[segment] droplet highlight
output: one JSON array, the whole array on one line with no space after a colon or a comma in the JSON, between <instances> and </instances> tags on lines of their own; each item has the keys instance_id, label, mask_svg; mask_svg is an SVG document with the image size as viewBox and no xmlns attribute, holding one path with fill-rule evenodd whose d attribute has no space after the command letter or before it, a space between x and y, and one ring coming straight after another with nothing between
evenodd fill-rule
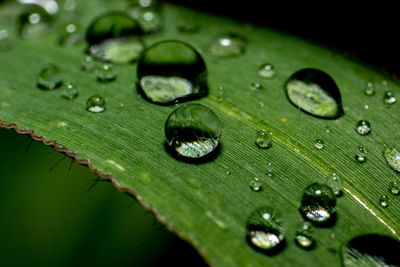
<instances>
[{"instance_id":1,"label":"droplet highlight","mask_svg":"<svg viewBox=\"0 0 400 267\"><path fill-rule=\"evenodd\" d=\"M333 79L323 71L315 69L302 69L291 76L287 81L285 85L287 96L290 102L295 106L305 112L314 116L327 119L336 119L343 115L340 91Z\"/></svg>"},{"instance_id":2,"label":"droplet highlight","mask_svg":"<svg viewBox=\"0 0 400 267\"><path fill-rule=\"evenodd\" d=\"M238 35L234 34L221 34L212 40L209 46L209 52L213 55L222 58L230 58L239 56L245 53L247 45L246 40L242 37Z\"/></svg>"},{"instance_id":3,"label":"droplet highlight","mask_svg":"<svg viewBox=\"0 0 400 267\"><path fill-rule=\"evenodd\" d=\"M146 49L138 63L137 74L141 91L148 101L159 104L172 104L176 102L180 102L202 97L208 94L207 81L207 75L205 63L200 54L193 48L187 44L179 41L166 41L158 43Z\"/></svg>"},{"instance_id":4,"label":"droplet highlight","mask_svg":"<svg viewBox=\"0 0 400 267\"><path fill-rule=\"evenodd\" d=\"M217 148L222 132L221 124L216 114L209 108L199 104L184 104L173 111L169 116L165 124L165 135L168 143L178 154L180 156L187 158L201 158L211 153Z\"/></svg>"},{"instance_id":5,"label":"droplet highlight","mask_svg":"<svg viewBox=\"0 0 400 267\"><path fill-rule=\"evenodd\" d=\"M102 96L98 95L93 95L95 96L90 97L87 102L87 110L93 113L100 113L104 111L105 111L106 104L105 100Z\"/></svg>"},{"instance_id":6,"label":"droplet highlight","mask_svg":"<svg viewBox=\"0 0 400 267\"><path fill-rule=\"evenodd\" d=\"M256 135L256 142L255 142L258 147L264 149L270 148L272 143L272 133L265 130L259 130Z\"/></svg>"},{"instance_id":7,"label":"droplet highlight","mask_svg":"<svg viewBox=\"0 0 400 267\"><path fill-rule=\"evenodd\" d=\"M356 131L359 135L363 136L367 135L371 133L371 126L369 122L370 121L365 120L361 120L357 122L356 127Z\"/></svg>"}]
</instances>

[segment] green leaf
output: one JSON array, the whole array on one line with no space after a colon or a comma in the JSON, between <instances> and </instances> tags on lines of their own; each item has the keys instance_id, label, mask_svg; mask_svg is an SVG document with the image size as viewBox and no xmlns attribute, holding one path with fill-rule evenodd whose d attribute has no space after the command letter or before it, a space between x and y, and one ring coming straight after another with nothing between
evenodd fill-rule
<instances>
[{"instance_id":1,"label":"green leaf","mask_svg":"<svg viewBox=\"0 0 400 267\"><path fill-rule=\"evenodd\" d=\"M57 29L43 38L27 41L16 37L12 38L14 49L0 54L0 117L2 126L15 129L21 133L30 133L32 137L65 152L104 177L110 179L120 190L135 195L143 205L154 212L158 219L183 238L189 240L212 265L275 266L279 265L324 266L340 265L339 246L357 235L375 233L400 238L400 223L398 219L400 199L389 195L388 184L399 175L388 166L383 155L384 148L398 145L399 104L387 105L382 101L386 86L377 86L375 96L366 96L363 91L368 81L379 84L385 79L395 94L399 92L399 84L380 72L333 51L281 33L205 14L196 13L200 31L196 33L180 33L177 29L182 17L193 16L192 11L165 4L162 10L164 25L163 31L143 38L147 46L159 41L175 39L188 43L202 54L208 69L209 96L193 102L208 106L217 114L223 125L220 149L216 159L200 164L191 164L172 157L165 148L164 124L173 107L155 105L141 98L133 85L137 82L135 65L116 65L117 79L111 83L99 83L93 74L82 71L80 67L85 47L64 48L56 45ZM337 200L337 220L333 227L316 229L316 247L309 252L295 246L294 239L296 227L303 220L298 210L304 189L313 182L324 182L332 172L338 173L344 181L344 195ZM285 94L284 83L294 72L306 68L314 68L329 73L340 90L344 116L334 120L327 120L311 116L292 105ZM246 242L246 220L255 209L264 205L272 206L279 215L286 232L286 247L274 257L254 251ZM73 81L80 95L71 102L62 97L62 88L50 91L39 90L36 85L38 73L50 63L59 67L64 81ZM233 33L246 39L247 47L245 54L234 58L217 58L208 53L209 43L220 33ZM125 10L124 1L79 1L74 20L81 25L87 25L94 17L108 10ZM0 11L0 25L6 28L21 9L15 4L2 4ZM86 111L86 100L93 95L102 95L106 100L106 112L96 114ZM255 145L256 133L262 129L272 132L272 148L260 149ZM259 67L268 61L275 66L276 76L266 80L257 74ZM356 122L366 118L371 124L372 133L366 136L359 136L355 130ZM368 161L362 165L353 158L361 143L366 148ZM264 191L254 193L248 186L255 176L264 183ZM379 198L385 194L389 196L389 204L386 209L379 205ZM256 91L248 89L252 82L260 83L265 89ZM324 150L315 149L314 141L321 138L325 144ZM267 175L267 162L272 162L273 177ZM60 16L58 24L62 23L64 17Z\"/></svg>"}]
</instances>

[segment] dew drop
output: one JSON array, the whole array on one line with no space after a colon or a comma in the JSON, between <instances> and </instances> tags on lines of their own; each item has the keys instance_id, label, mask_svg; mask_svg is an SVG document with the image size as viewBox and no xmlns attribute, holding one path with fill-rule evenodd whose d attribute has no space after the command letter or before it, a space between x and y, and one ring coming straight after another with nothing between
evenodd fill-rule
<instances>
[{"instance_id":1,"label":"dew drop","mask_svg":"<svg viewBox=\"0 0 400 267\"><path fill-rule=\"evenodd\" d=\"M347 245L343 247L342 252L342 262L344 267L350 267L359 266L372 267L374 266L379 267L400 266L400 259L399 255L400 247L400 243L396 240L390 237L373 234L356 237L349 241Z\"/></svg>"},{"instance_id":2,"label":"dew drop","mask_svg":"<svg viewBox=\"0 0 400 267\"><path fill-rule=\"evenodd\" d=\"M212 40L209 46L209 52L213 55L221 58L225 58L236 57L241 55L245 52L247 44L244 38L240 36L233 34L221 34Z\"/></svg>"},{"instance_id":3,"label":"dew drop","mask_svg":"<svg viewBox=\"0 0 400 267\"><path fill-rule=\"evenodd\" d=\"M270 162L269 161L266 165L267 169L267 172L266 173L268 177L272 177L273 175L272 163Z\"/></svg>"},{"instance_id":4,"label":"dew drop","mask_svg":"<svg viewBox=\"0 0 400 267\"><path fill-rule=\"evenodd\" d=\"M272 141L272 133L265 130L259 130L256 135L256 144L258 147L263 149L270 148Z\"/></svg>"},{"instance_id":5,"label":"dew drop","mask_svg":"<svg viewBox=\"0 0 400 267\"><path fill-rule=\"evenodd\" d=\"M315 244L315 239L314 228L310 222L304 221L298 227L296 231L295 241L298 246L305 249L311 249Z\"/></svg>"},{"instance_id":6,"label":"dew drop","mask_svg":"<svg viewBox=\"0 0 400 267\"><path fill-rule=\"evenodd\" d=\"M388 201L388 197L385 195L384 195L379 198L379 202L380 206L384 208L388 207L389 203Z\"/></svg>"},{"instance_id":7,"label":"dew drop","mask_svg":"<svg viewBox=\"0 0 400 267\"><path fill-rule=\"evenodd\" d=\"M276 73L275 68L272 64L271 64L268 63L261 66L258 71L258 75L264 78L270 78L274 77Z\"/></svg>"},{"instance_id":8,"label":"dew drop","mask_svg":"<svg viewBox=\"0 0 400 267\"><path fill-rule=\"evenodd\" d=\"M135 6L137 7L133 7L128 10L129 15L134 19L137 20L144 32L149 33L153 33L159 31L162 27L162 21L160 13L158 12L156 8L148 7L139 7Z\"/></svg>"},{"instance_id":9,"label":"dew drop","mask_svg":"<svg viewBox=\"0 0 400 267\"><path fill-rule=\"evenodd\" d=\"M324 149L325 145L324 141L321 139L316 139L315 144L314 142L314 147L319 150L320 150Z\"/></svg>"},{"instance_id":10,"label":"dew drop","mask_svg":"<svg viewBox=\"0 0 400 267\"><path fill-rule=\"evenodd\" d=\"M371 126L369 122L370 121L365 120L361 120L357 122L356 127L356 131L359 135L364 136L370 134L371 130Z\"/></svg>"},{"instance_id":11,"label":"dew drop","mask_svg":"<svg viewBox=\"0 0 400 267\"><path fill-rule=\"evenodd\" d=\"M197 18L195 14L189 14L191 15L183 16L180 19L180 20L178 24L178 31L184 33L195 33L199 31L200 29L200 27L198 23Z\"/></svg>"},{"instance_id":12,"label":"dew drop","mask_svg":"<svg viewBox=\"0 0 400 267\"><path fill-rule=\"evenodd\" d=\"M375 89L374 85L370 82L369 81L366 85L365 89L364 90L365 95L369 96L373 96L375 93Z\"/></svg>"},{"instance_id":13,"label":"dew drop","mask_svg":"<svg viewBox=\"0 0 400 267\"><path fill-rule=\"evenodd\" d=\"M384 94L383 100L385 104L391 105L392 104L396 103L396 99L394 93L391 91L386 91Z\"/></svg>"},{"instance_id":14,"label":"dew drop","mask_svg":"<svg viewBox=\"0 0 400 267\"><path fill-rule=\"evenodd\" d=\"M302 198L300 210L304 217L309 220L315 223L322 224L326 224L333 218L335 211L336 201L336 197L333 192L331 188L326 185L320 184L318 183L314 183L307 187L304 193Z\"/></svg>"},{"instance_id":15,"label":"dew drop","mask_svg":"<svg viewBox=\"0 0 400 267\"><path fill-rule=\"evenodd\" d=\"M9 34L7 30L5 29L0 29L0 52L8 51L12 49L13 48L13 44L10 40L9 38Z\"/></svg>"},{"instance_id":16,"label":"dew drop","mask_svg":"<svg viewBox=\"0 0 400 267\"><path fill-rule=\"evenodd\" d=\"M105 109L106 104L105 100L102 96L98 95L93 95L95 96L90 97L87 102L87 110L93 113L100 113L106 110Z\"/></svg>"},{"instance_id":17,"label":"dew drop","mask_svg":"<svg viewBox=\"0 0 400 267\"><path fill-rule=\"evenodd\" d=\"M168 144L181 156L188 158L198 158L203 157L215 150L217 148L222 131L221 124L216 114L211 109L199 104L184 104L173 111L169 116L165 124L165 134Z\"/></svg>"},{"instance_id":18,"label":"dew drop","mask_svg":"<svg viewBox=\"0 0 400 267\"><path fill-rule=\"evenodd\" d=\"M93 58L90 56L84 56L81 62L81 69L84 71L89 72L93 71L96 67L96 65Z\"/></svg>"},{"instance_id":19,"label":"dew drop","mask_svg":"<svg viewBox=\"0 0 400 267\"><path fill-rule=\"evenodd\" d=\"M112 81L116 79L116 73L114 70L113 66L109 64L100 64L96 66L95 73L98 81L103 82L108 82Z\"/></svg>"},{"instance_id":20,"label":"dew drop","mask_svg":"<svg viewBox=\"0 0 400 267\"><path fill-rule=\"evenodd\" d=\"M264 89L262 85L261 84L256 82L252 82L249 87L249 89L255 91L259 91Z\"/></svg>"},{"instance_id":21,"label":"dew drop","mask_svg":"<svg viewBox=\"0 0 400 267\"><path fill-rule=\"evenodd\" d=\"M392 195L400 195L400 181L398 180L392 180L394 181L390 182L389 186L389 190Z\"/></svg>"},{"instance_id":22,"label":"dew drop","mask_svg":"<svg viewBox=\"0 0 400 267\"><path fill-rule=\"evenodd\" d=\"M333 192L336 196L340 195L343 187L343 182L339 175L335 173L332 174L332 175L328 177L325 183L325 185L326 185L331 188Z\"/></svg>"},{"instance_id":23,"label":"dew drop","mask_svg":"<svg viewBox=\"0 0 400 267\"><path fill-rule=\"evenodd\" d=\"M51 64L46 67L42 69L42 70L39 74L37 80L37 84L40 89L45 90L52 90L58 88L62 83L61 73L58 67L52 64Z\"/></svg>"},{"instance_id":24,"label":"dew drop","mask_svg":"<svg viewBox=\"0 0 400 267\"><path fill-rule=\"evenodd\" d=\"M76 46L80 44L84 41L84 39L83 35L79 32L78 31L77 25L73 23L69 23L64 26L63 31L60 35L58 42L60 46L67 47L71 47Z\"/></svg>"},{"instance_id":25,"label":"dew drop","mask_svg":"<svg viewBox=\"0 0 400 267\"><path fill-rule=\"evenodd\" d=\"M147 100L154 103L165 104L173 104L178 101L185 101L191 99L203 97L207 94L207 76L205 63L200 54L192 47L180 41L167 41L160 42L146 49L138 63L137 74L139 80L140 88Z\"/></svg>"},{"instance_id":26,"label":"dew drop","mask_svg":"<svg viewBox=\"0 0 400 267\"><path fill-rule=\"evenodd\" d=\"M18 30L21 37L25 39L36 39L41 37L45 34L48 33L51 27L52 19L48 12L38 5L32 5L24 11L18 18Z\"/></svg>"},{"instance_id":27,"label":"dew drop","mask_svg":"<svg viewBox=\"0 0 400 267\"><path fill-rule=\"evenodd\" d=\"M250 187L252 191L258 192L262 191L263 185L263 184L259 178L255 177L250 183Z\"/></svg>"},{"instance_id":28,"label":"dew drop","mask_svg":"<svg viewBox=\"0 0 400 267\"><path fill-rule=\"evenodd\" d=\"M282 248L284 244L285 237L284 233L284 229L280 219L270 207L262 207L255 210L248 218L246 227L247 231L247 240L251 246L257 250L265 252L276 252Z\"/></svg>"},{"instance_id":29,"label":"dew drop","mask_svg":"<svg viewBox=\"0 0 400 267\"><path fill-rule=\"evenodd\" d=\"M331 119L335 119L343 115L341 98L339 89L332 78L324 72L316 69L302 69L291 76L287 81L285 85L287 96L292 104L307 113L322 118Z\"/></svg>"},{"instance_id":30,"label":"dew drop","mask_svg":"<svg viewBox=\"0 0 400 267\"><path fill-rule=\"evenodd\" d=\"M362 145L357 148L355 157L356 161L358 161L360 163L365 163L367 160L367 153L363 145Z\"/></svg>"},{"instance_id":31,"label":"dew drop","mask_svg":"<svg viewBox=\"0 0 400 267\"><path fill-rule=\"evenodd\" d=\"M384 156L389 166L394 170L398 172L400 172L400 153L397 149L393 147L394 148L389 148L385 149L384 154Z\"/></svg>"},{"instance_id":32,"label":"dew drop","mask_svg":"<svg viewBox=\"0 0 400 267\"><path fill-rule=\"evenodd\" d=\"M76 98L78 95L78 89L77 91L76 86L71 83L66 83L65 89L64 89L62 93L62 97L68 100L72 100Z\"/></svg>"}]
</instances>

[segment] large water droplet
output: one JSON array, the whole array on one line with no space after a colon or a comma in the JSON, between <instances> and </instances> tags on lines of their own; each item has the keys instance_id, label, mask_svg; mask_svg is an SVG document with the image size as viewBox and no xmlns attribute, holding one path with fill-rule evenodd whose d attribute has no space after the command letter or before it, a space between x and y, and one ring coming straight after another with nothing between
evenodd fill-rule
<instances>
[{"instance_id":1,"label":"large water droplet","mask_svg":"<svg viewBox=\"0 0 400 267\"><path fill-rule=\"evenodd\" d=\"M396 98L393 92L391 91L386 91L384 94L383 100L385 104L386 104L390 105L396 103Z\"/></svg>"},{"instance_id":2,"label":"large water droplet","mask_svg":"<svg viewBox=\"0 0 400 267\"><path fill-rule=\"evenodd\" d=\"M367 160L367 153L363 145L360 145L357 149L356 151L355 158L359 163L365 163Z\"/></svg>"},{"instance_id":3,"label":"large water droplet","mask_svg":"<svg viewBox=\"0 0 400 267\"><path fill-rule=\"evenodd\" d=\"M75 99L78 95L78 91L77 90L75 85L74 87L74 84L68 82L67 84L66 82L66 88L63 90L62 97L66 99L71 100Z\"/></svg>"},{"instance_id":4,"label":"large water droplet","mask_svg":"<svg viewBox=\"0 0 400 267\"><path fill-rule=\"evenodd\" d=\"M341 191L343 187L343 182L339 175L335 173L332 174L332 175L328 177L325 183L328 187L330 187L335 195L337 195L337 196L341 194Z\"/></svg>"},{"instance_id":5,"label":"large water droplet","mask_svg":"<svg viewBox=\"0 0 400 267\"><path fill-rule=\"evenodd\" d=\"M51 27L52 19L50 15L44 9L37 5L33 5L28 8L19 16L18 21L19 32L22 38L28 39L39 38L49 31Z\"/></svg>"},{"instance_id":6,"label":"large water droplet","mask_svg":"<svg viewBox=\"0 0 400 267\"><path fill-rule=\"evenodd\" d=\"M394 170L398 172L400 172L400 153L394 146L393 148L389 148L385 149L384 154L384 156L389 166Z\"/></svg>"},{"instance_id":7,"label":"large water droplet","mask_svg":"<svg viewBox=\"0 0 400 267\"><path fill-rule=\"evenodd\" d=\"M361 120L357 122L356 127L356 132L360 135L364 136L370 134L371 130L371 126L369 122L370 121L365 120Z\"/></svg>"},{"instance_id":8,"label":"large water droplet","mask_svg":"<svg viewBox=\"0 0 400 267\"><path fill-rule=\"evenodd\" d=\"M394 181L390 182L389 186L389 190L392 195L400 195L400 180L392 180Z\"/></svg>"},{"instance_id":9,"label":"large water droplet","mask_svg":"<svg viewBox=\"0 0 400 267\"><path fill-rule=\"evenodd\" d=\"M315 239L314 228L311 223L304 221L298 227L296 231L296 235L295 238L296 244L302 248L307 249L311 249L315 244Z\"/></svg>"},{"instance_id":10,"label":"large water droplet","mask_svg":"<svg viewBox=\"0 0 400 267\"><path fill-rule=\"evenodd\" d=\"M139 81L140 87L146 98L148 100L154 103L165 104L172 104L178 101L183 101L201 97L207 95L207 76L205 64L200 54L192 47L182 42L176 41L164 41L156 44L146 49L138 63L137 74Z\"/></svg>"},{"instance_id":11,"label":"large water droplet","mask_svg":"<svg viewBox=\"0 0 400 267\"><path fill-rule=\"evenodd\" d=\"M246 41L243 37L233 34L222 34L213 39L210 45L209 46L209 51L212 55L223 58L234 57L240 56L240 55L244 54L247 45Z\"/></svg>"},{"instance_id":12,"label":"large water droplet","mask_svg":"<svg viewBox=\"0 0 400 267\"><path fill-rule=\"evenodd\" d=\"M342 253L343 265L345 267L354 267L358 266L367 267L379 267L400 266L400 257L398 252L400 251L400 244L398 241L386 236L372 234L357 237L352 239L343 249Z\"/></svg>"},{"instance_id":13,"label":"large water droplet","mask_svg":"<svg viewBox=\"0 0 400 267\"><path fill-rule=\"evenodd\" d=\"M61 73L58 67L54 65L50 64L50 65L42 69L42 70L39 74L37 79L37 83L39 88L45 90L52 90L58 88L62 83Z\"/></svg>"},{"instance_id":14,"label":"large water droplet","mask_svg":"<svg viewBox=\"0 0 400 267\"><path fill-rule=\"evenodd\" d=\"M314 142L314 147L318 149L319 150L320 150L324 149L325 145L324 141L321 139L316 139L315 144Z\"/></svg>"},{"instance_id":15,"label":"large water droplet","mask_svg":"<svg viewBox=\"0 0 400 267\"><path fill-rule=\"evenodd\" d=\"M256 145L260 148L261 148L265 149L270 147L272 142L272 133L265 130L259 130L256 135Z\"/></svg>"},{"instance_id":16,"label":"large water droplet","mask_svg":"<svg viewBox=\"0 0 400 267\"><path fill-rule=\"evenodd\" d=\"M184 104L173 111L169 116L165 124L165 134L168 144L181 156L188 158L198 158L203 157L215 150L217 148L222 131L221 124L216 114L211 109L199 104Z\"/></svg>"},{"instance_id":17,"label":"large water droplet","mask_svg":"<svg viewBox=\"0 0 400 267\"><path fill-rule=\"evenodd\" d=\"M321 224L325 224L329 222L333 218L335 211L336 202L336 198L331 188L326 185L321 184L317 183L314 183L307 187L304 193L302 198L300 210L304 217L309 220L315 223Z\"/></svg>"},{"instance_id":18,"label":"large water droplet","mask_svg":"<svg viewBox=\"0 0 400 267\"><path fill-rule=\"evenodd\" d=\"M102 96L98 95L93 95L95 96L90 97L87 102L87 110L93 113L99 113L105 111L105 108L106 104L105 100Z\"/></svg>"},{"instance_id":19,"label":"large water droplet","mask_svg":"<svg viewBox=\"0 0 400 267\"><path fill-rule=\"evenodd\" d=\"M305 112L321 118L334 119L343 115L341 98L339 89L332 78L324 72L316 69L302 69L291 76L287 81L285 86L287 95L291 103Z\"/></svg>"},{"instance_id":20,"label":"large water droplet","mask_svg":"<svg viewBox=\"0 0 400 267\"><path fill-rule=\"evenodd\" d=\"M272 64L271 64L268 63L261 66L258 71L258 75L264 78L270 78L274 77L276 73L275 68Z\"/></svg>"},{"instance_id":21,"label":"large water droplet","mask_svg":"<svg viewBox=\"0 0 400 267\"><path fill-rule=\"evenodd\" d=\"M364 90L365 95L370 96L374 95L375 93L375 89L374 85L370 82L369 81L366 85L366 86Z\"/></svg>"},{"instance_id":22,"label":"large water droplet","mask_svg":"<svg viewBox=\"0 0 400 267\"><path fill-rule=\"evenodd\" d=\"M112 65L108 64L100 64L96 66L95 73L97 77L97 80L101 82L109 82L115 80L117 75Z\"/></svg>"},{"instance_id":23,"label":"large water droplet","mask_svg":"<svg viewBox=\"0 0 400 267\"><path fill-rule=\"evenodd\" d=\"M139 23L127 15L126 13L114 11L115 12L110 12L95 19L90 25L87 30L86 39L90 46L89 51L93 57L102 61L117 63L128 63L137 60L144 48L143 42L136 37L142 33Z\"/></svg>"},{"instance_id":24,"label":"large water droplet","mask_svg":"<svg viewBox=\"0 0 400 267\"><path fill-rule=\"evenodd\" d=\"M263 184L260 179L261 178L255 177L250 183L250 187L253 191L258 192L262 191L263 185Z\"/></svg>"},{"instance_id":25,"label":"large water droplet","mask_svg":"<svg viewBox=\"0 0 400 267\"><path fill-rule=\"evenodd\" d=\"M250 216L247 221L247 239L250 245L254 248L260 251L267 252L265 253L272 252L270 253L276 252L283 247L285 237L283 228L280 220L272 209L268 207L262 207L255 210Z\"/></svg>"},{"instance_id":26,"label":"large water droplet","mask_svg":"<svg viewBox=\"0 0 400 267\"><path fill-rule=\"evenodd\" d=\"M384 208L388 207L389 203L389 200L387 196L385 195L384 195L380 197L379 200L379 204Z\"/></svg>"}]
</instances>

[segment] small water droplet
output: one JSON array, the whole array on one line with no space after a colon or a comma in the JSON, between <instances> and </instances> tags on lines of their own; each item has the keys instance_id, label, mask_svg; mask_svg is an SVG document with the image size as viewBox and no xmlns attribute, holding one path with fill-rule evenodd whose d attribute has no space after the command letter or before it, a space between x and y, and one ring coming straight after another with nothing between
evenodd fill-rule
<instances>
[{"instance_id":1,"label":"small water droplet","mask_svg":"<svg viewBox=\"0 0 400 267\"><path fill-rule=\"evenodd\" d=\"M310 222L304 221L298 227L296 231L296 235L295 238L296 244L302 248L307 249L311 249L315 244L315 239L314 228Z\"/></svg>"},{"instance_id":2,"label":"small water droplet","mask_svg":"<svg viewBox=\"0 0 400 267\"><path fill-rule=\"evenodd\" d=\"M369 122L370 121L365 120L361 120L357 122L356 127L356 131L359 135L364 136L370 134L371 130L371 126Z\"/></svg>"},{"instance_id":3,"label":"small water droplet","mask_svg":"<svg viewBox=\"0 0 400 267\"><path fill-rule=\"evenodd\" d=\"M105 100L102 96L98 95L93 95L95 96L90 97L87 102L87 110L93 113L99 113L105 111L105 108L106 104Z\"/></svg>"},{"instance_id":4,"label":"small water droplet","mask_svg":"<svg viewBox=\"0 0 400 267\"><path fill-rule=\"evenodd\" d=\"M37 80L37 84L40 89L45 90L52 90L58 88L62 83L61 73L58 67L52 64L51 64L46 67L42 69L42 70L39 74Z\"/></svg>"},{"instance_id":5,"label":"small water droplet","mask_svg":"<svg viewBox=\"0 0 400 267\"><path fill-rule=\"evenodd\" d=\"M384 156L389 166L394 170L398 172L400 172L400 153L394 146L393 148L389 148L385 149L384 154Z\"/></svg>"},{"instance_id":6,"label":"small water droplet","mask_svg":"<svg viewBox=\"0 0 400 267\"><path fill-rule=\"evenodd\" d=\"M400 195L400 180L394 180L390 182L389 186L389 190L392 195Z\"/></svg>"},{"instance_id":7,"label":"small water droplet","mask_svg":"<svg viewBox=\"0 0 400 267\"><path fill-rule=\"evenodd\" d=\"M382 83L382 85L386 87L388 85L386 80L383 80Z\"/></svg>"},{"instance_id":8,"label":"small water droplet","mask_svg":"<svg viewBox=\"0 0 400 267\"><path fill-rule=\"evenodd\" d=\"M363 145L361 145L357 148L355 158L359 163L365 163L367 160L367 153Z\"/></svg>"},{"instance_id":9,"label":"small water droplet","mask_svg":"<svg viewBox=\"0 0 400 267\"><path fill-rule=\"evenodd\" d=\"M90 72L94 70L96 67L96 65L93 58L90 56L84 56L81 62L81 69L84 71Z\"/></svg>"},{"instance_id":10,"label":"small water droplet","mask_svg":"<svg viewBox=\"0 0 400 267\"><path fill-rule=\"evenodd\" d=\"M287 81L285 85L287 96L292 104L307 113L322 118L331 119L335 119L343 115L340 91L333 79L329 75L322 71L315 69L302 69L291 76Z\"/></svg>"},{"instance_id":11,"label":"small water droplet","mask_svg":"<svg viewBox=\"0 0 400 267\"><path fill-rule=\"evenodd\" d=\"M257 91L263 90L264 88L261 84L256 82L252 82L249 87L250 90Z\"/></svg>"},{"instance_id":12,"label":"small water droplet","mask_svg":"<svg viewBox=\"0 0 400 267\"><path fill-rule=\"evenodd\" d=\"M258 75L264 78L271 78L275 76L276 72L274 66L271 64L268 63L261 66L258 71Z\"/></svg>"},{"instance_id":13,"label":"small water droplet","mask_svg":"<svg viewBox=\"0 0 400 267\"><path fill-rule=\"evenodd\" d=\"M250 187L253 191L258 192L262 191L263 185L263 184L259 178L255 177L250 183Z\"/></svg>"},{"instance_id":14,"label":"small water droplet","mask_svg":"<svg viewBox=\"0 0 400 267\"><path fill-rule=\"evenodd\" d=\"M198 23L197 18L195 14L189 14L191 15L183 16L180 19L180 20L178 24L178 31L184 33L195 33L199 31L200 29L200 27Z\"/></svg>"},{"instance_id":15,"label":"small water droplet","mask_svg":"<svg viewBox=\"0 0 400 267\"><path fill-rule=\"evenodd\" d=\"M157 10L156 8L148 7L139 7L135 6L128 9L128 13L133 19L137 20L144 32L149 33L153 33L159 31L162 27L162 21L161 16Z\"/></svg>"},{"instance_id":16,"label":"small water droplet","mask_svg":"<svg viewBox=\"0 0 400 267\"><path fill-rule=\"evenodd\" d=\"M108 64L100 64L96 66L95 73L98 81L103 82L109 82L115 80L117 75L112 65Z\"/></svg>"},{"instance_id":17,"label":"small water droplet","mask_svg":"<svg viewBox=\"0 0 400 267\"><path fill-rule=\"evenodd\" d=\"M222 58L236 57L241 55L244 54L247 45L245 40L243 37L233 34L221 34L212 40L209 46L209 52L213 55Z\"/></svg>"},{"instance_id":18,"label":"small water droplet","mask_svg":"<svg viewBox=\"0 0 400 267\"><path fill-rule=\"evenodd\" d=\"M72 23L67 23L63 28L63 30L60 35L58 42L61 46L68 47L72 47L81 44L84 40L84 39L83 35L79 32L78 33L78 28L76 24Z\"/></svg>"},{"instance_id":19,"label":"small water droplet","mask_svg":"<svg viewBox=\"0 0 400 267\"><path fill-rule=\"evenodd\" d=\"M34 39L39 38L45 34L50 31L52 21L51 17L47 11L38 5L31 5L19 16L18 21L19 33L23 38L28 39Z\"/></svg>"},{"instance_id":20,"label":"small water droplet","mask_svg":"<svg viewBox=\"0 0 400 267\"><path fill-rule=\"evenodd\" d=\"M336 201L336 197L333 192L331 188L326 185L321 184L317 183L314 183L307 187L304 193L302 198L300 210L304 217L309 220L315 223L324 224L328 223L332 219L335 212Z\"/></svg>"},{"instance_id":21,"label":"small water droplet","mask_svg":"<svg viewBox=\"0 0 400 267\"><path fill-rule=\"evenodd\" d=\"M176 41L166 41L155 44L147 49L146 49L138 63L137 74L139 80L140 88L148 101L161 104L173 104L179 101L185 101L190 99L203 97L208 94L206 67L204 61L199 53L192 47L182 42Z\"/></svg>"},{"instance_id":22,"label":"small water droplet","mask_svg":"<svg viewBox=\"0 0 400 267\"><path fill-rule=\"evenodd\" d=\"M388 207L389 203L388 201L388 197L385 195L384 195L380 197L379 200L379 204L384 208Z\"/></svg>"},{"instance_id":23,"label":"small water droplet","mask_svg":"<svg viewBox=\"0 0 400 267\"><path fill-rule=\"evenodd\" d=\"M265 149L270 147L272 142L272 133L265 130L259 130L256 135L256 145L260 148L261 148Z\"/></svg>"},{"instance_id":24,"label":"small water droplet","mask_svg":"<svg viewBox=\"0 0 400 267\"><path fill-rule=\"evenodd\" d=\"M366 86L364 91L365 95L369 96L373 96L375 93L375 89L374 85L370 82L369 81L366 85Z\"/></svg>"},{"instance_id":25,"label":"small water droplet","mask_svg":"<svg viewBox=\"0 0 400 267\"><path fill-rule=\"evenodd\" d=\"M314 147L318 149L319 150L320 150L324 149L325 145L324 141L321 139L316 139L315 144L314 142Z\"/></svg>"},{"instance_id":26,"label":"small water droplet","mask_svg":"<svg viewBox=\"0 0 400 267\"><path fill-rule=\"evenodd\" d=\"M331 133L331 128L330 130L329 126L326 126L325 131L327 134Z\"/></svg>"},{"instance_id":27,"label":"small water droplet","mask_svg":"<svg viewBox=\"0 0 400 267\"><path fill-rule=\"evenodd\" d=\"M268 177L272 177L273 175L272 163L270 162L269 161L266 165L267 169L267 172L266 173Z\"/></svg>"},{"instance_id":28,"label":"small water droplet","mask_svg":"<svg viewBox=\"0 0 400 267\"><path fill-rule=\"evenodd\" d=\"M343 187L343 182L339 175L335 173L332 174L332 175L328 177L325 183L325 185L326 185L332 189L333 193L337 196L341 194L341 191Z\"/></svg>"},{"instance_id":29,"label":"small water droplet","mask_svg":"<svg viewBox=\"0 0 400 267\"><path fill-rule=\"evenodd\" d=\"M78 95L78 91L75 86L71 83L67 82L69 83L66 83L65 89L63 90L62 97L66 99L71 100L75 99Z\"/></svg>"},{"instance_id":30,"label":"small water droplet","mask_svg":"<svg viewBox=\"0 0 400 267\"><path fill-rule=\"evenodd\" d=\"M169 116L165 124L165 134L168 144L181 156L188 158L199 158L205 156L213 151L217 148L222 131L221 124L216 114L211 109L199 104L184 104L173 111Z\"/></svg>"},{"instance_id":31,"label":"small water droplet","mask_svg":"<svg viewBox=\"0 0 400 267\"><path fill-rule=\"evenodd\" d=\"M283 247L284 243L285 236L283 227L280 219L270 207L262 207L255 210L248 218L246 227L247 231L247 240L252 247L256 249L264 252L275 251Z\"/></svg>"},{"instance_id":32,"label":"small water droplet","mask_svg":"<svg viewBox=\"0 0 400 267\"><path fill-rule=\"evenodd\" d=\"M10 50L13 48L13 43L10 41L8 31L5 29L0 29L0 52L2 52Z\"/></svg>"},{"instance_id":33,"label":"small water droplet","mask_svg":"<svg viewBox=\"0 0 400 267\"><path fill-rule=\"evenodd\" d=\"M386 91L384 94L383 100L385 104L386 104L390 105L396 103L396 98L393 92L391 91Z\"/></svg>"},{"instance_id":34,"label":"small water droplet","mask_svg":"<svg viewBox=\"0 0 400 267\"><path fill-rule=\"evenodd\" d=\"M76 6L77 6L75 0L65 0L64 5L64 9L67 11L71 11L75 10Z\"/></svg>"}]
</instances>

